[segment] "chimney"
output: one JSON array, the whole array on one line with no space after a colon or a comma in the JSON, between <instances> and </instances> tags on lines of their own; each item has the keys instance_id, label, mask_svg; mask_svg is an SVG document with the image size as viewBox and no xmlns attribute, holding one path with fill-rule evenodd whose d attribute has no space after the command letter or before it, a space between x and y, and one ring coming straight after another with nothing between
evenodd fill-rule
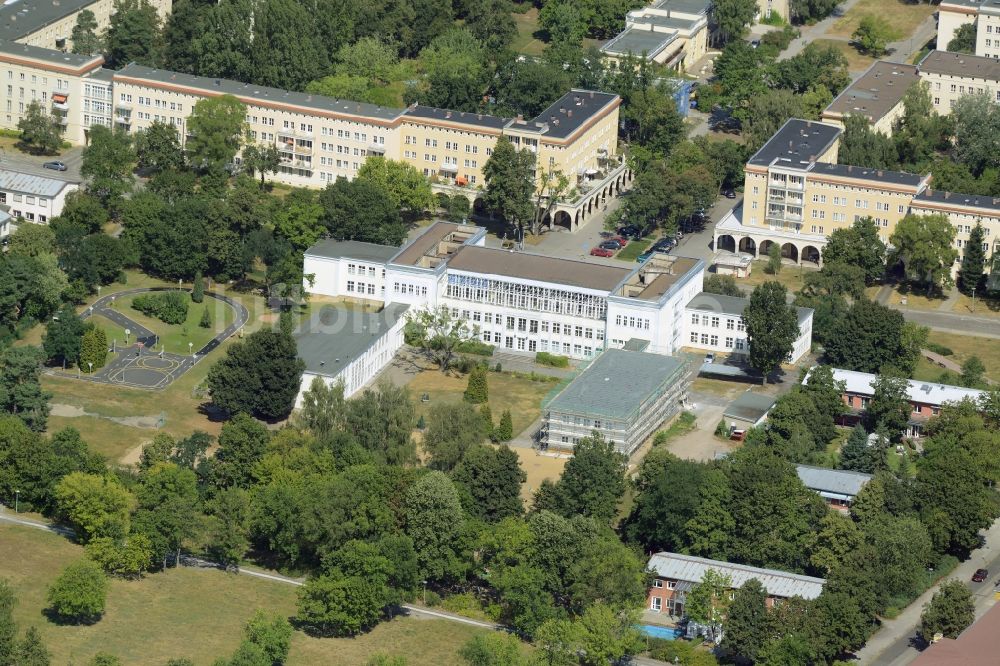
<instances>
[{"instance_id":1,"label":"chimney","mask_svg":"<svg viewBox=\"0 0 1000 666\"><path fill-rule=\"evenodd\" d=\"M853 167L852 165L848 165L848 173L852 173L853 171Z\"/></svg>"},{"instance_id":2,"label":"chimney","mask_svg":"<svg viewBox=\"0 0 1000 666\"><path fill-rule=\"evenodd\" d=\"M445 117L446 119L450 119L452 115L451 111L446 111Z\"/></svg>"},{"instance_id":3,"label":"chimney","mask_svg":"<svg viewBox=\"0 0 1000 666\"><path fill-rule=\"evenodd\" d=\"M572 116L572 109L571 109L567 111L567 116L570 117Z\"/></svg>"},{"instance_id":4,"label":"chimney","mask_svg":"<svg viewBox=\"0 0 1000 666\"><path fill-rule=\"evenodd\" d=\"M519 113L516 117L516 121L520 123L523 123L523 115Z\"/></svg>"},{"instance_id":5,"label":"chimney","mask_svg":"<svg viewBox=\"0 0 1000 666\"><path fill-rule=\"evenodd\" d=\"M594 96L594 91L591 90L589 93L591 99L592 98L593 100Z\"/></svg>"},{"instance_id":6,"label":"chimney","mask_svg":"<svg viewBox=\"0 0 1000 666\"><path fill-rule=\"evenodd\" d=\"M949 199L950 197L950 192L946 191L944 195L945 199Z\"/></svg>"},{"instance_id":7,"label":"chimney","mask_svg":"<svg viewBox=\"0 0 1000 666\"><path fill-rule=\"evenodd\" d=\"M566 111L565 107L560 107L559 111L560 111L561 114L565 114L566 112Z\"/></svg>"},{"instance_id":8,"label":"chimney","mask_svg":"<svg viewBox=\"0 0 1000 666\"><path fill-rule=\"evenodd\" d=\"M559 121L557 118L554 122L554 125L557 126L559 125Z\"/></svg>"},{"instance_id":9,"label":"chimney","mask_svg":"<svg viewBox=\"0 0 1000 666\"><path fill-rule=\"evenodd\" d=\"M883 177L884 172L882 170L878 170L877 173L878 177Z\"/></svg>"},{"instance_id":10,"label":"chimney","mask_svg":"<svg viewBox=\"0 0 1000 666\"><path fill-rule=\"evenodd\" d=\"M478 120L482 120L483 117L482 114L477 114L477 118Z\"/></svg>"},{"instance_id":11,"label":"chimney","mask_svg":"<svg viewBox=\"0 0 1000 666\"><path fill-rule=\"evenodd\" d=\"M550 121L555 121L556 119L555 115L550 115Z\"/></svg>"}]
</instances>

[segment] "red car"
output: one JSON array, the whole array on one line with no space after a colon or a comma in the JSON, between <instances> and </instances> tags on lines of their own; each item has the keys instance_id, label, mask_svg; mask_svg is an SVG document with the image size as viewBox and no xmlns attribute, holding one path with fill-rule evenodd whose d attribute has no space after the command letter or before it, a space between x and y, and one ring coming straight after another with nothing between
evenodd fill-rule
<instances>
[{"instance_id":1,"label":"red car","mask_svg":"<svg viewBox=\"0 0 1000 666\"><path fill-rule=\"evenodd\" d=\"M594 247L590 252L590 256L607 257L614 257L614 251L605 248L599 247Z\"/></svg>"},{"instance_id":2,"label":"red car","mask_svg":"<svg viewBox=\"0 0 1000 666\"><path fill-rule=\"evenodd\" d=\"M984 569L979 569L972 575L972 581L977 583L985 581L988 578L989 574L988 570Z\"/></svg>"},{"instance_id":3,"label":"red car","mask_svg":"<svg viewBox=\"0 0 1000 666\"><path fill-rule=\"evenodd\" d=\"M619 235L617 236L612 236L605 240L615 240L619 242L622 248L626 247L629 241L623 236Z\"/></svg>"}]
</instances>

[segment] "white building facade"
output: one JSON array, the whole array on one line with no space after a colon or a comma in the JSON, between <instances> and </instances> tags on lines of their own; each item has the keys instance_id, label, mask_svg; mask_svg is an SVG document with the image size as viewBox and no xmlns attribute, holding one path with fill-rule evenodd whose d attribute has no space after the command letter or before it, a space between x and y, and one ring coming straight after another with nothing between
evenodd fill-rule
<instances>
[{"instance_id":1,"label":"white building facade","mask_svg":"<svg viewBox=\"0 0 1000 666\"><path fill-rule=\"evenodd\" d=\"M16 229L18 224L24 221L40 224L47 224L50 219L61 214L67 194L80 189L79 183L0 169L0 205L7 208L10 218L0 223L0 237L6 237Z\"/></svg>"},{"instance_id":2,"label":"white building facade","mask_svg":"<svg viewBox=\"0 0 1000 666\"><path fill-rule=\"evenodd\" d=\"M437 222L399 250L365 244L322 241L305 253L303 289L310 293L333 297L364 298L387 306L404 304L413 308L448 308L453 316L467 321L482 341L506 352L529 354L548 352L580 360L592 358L606 348L638 347L652 353L672 355L683 347L731 353L744 352L746 336L740 316L746 300L701 294L706 264L701 260L657 254L636 268L579 261L485 247L485 228ZM800 333L790 360L795 362L810 349L811 342L812 310L800 309ZM364 295L357 292L361 274L348 272L351 266L365 275ZM383 263L384 279L376 260L392 252L392 256ZM701 326L692 323L694 315L704 320L705 338Z\"/></svg>"}]
</instances>

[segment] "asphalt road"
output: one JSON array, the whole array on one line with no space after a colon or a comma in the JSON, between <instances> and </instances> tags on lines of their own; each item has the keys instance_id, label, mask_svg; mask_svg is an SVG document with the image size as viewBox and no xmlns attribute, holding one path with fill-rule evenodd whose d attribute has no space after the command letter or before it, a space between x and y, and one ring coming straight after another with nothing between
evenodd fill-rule
<instances>
[{"instance_id":1,"label":"asphalt road","mask_svg":"<svg viewBox=\"0 0 1000 666\"><path fill-rule=\"evenodd\" d=\"M65 150L61 156L35 156L22 153L14 149L0 150L0 168L72 182L82 182L83 178L80 173L81 168L83 147L75 147ZM67 170L62 172L43 168L42 164L48 161L61 161L67 166Z\"/></svg>"}]
</instances>

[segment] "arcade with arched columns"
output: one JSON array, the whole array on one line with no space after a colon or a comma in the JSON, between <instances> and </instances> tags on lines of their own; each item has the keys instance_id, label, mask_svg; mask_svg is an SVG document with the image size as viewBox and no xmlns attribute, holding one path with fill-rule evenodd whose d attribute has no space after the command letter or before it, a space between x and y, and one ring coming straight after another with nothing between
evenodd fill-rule
<instances>
[{"instance_id":1,"label":"arcade with arched columns","mask_svg":"<svg viewBox=\"0 0 1000 666\"><path fill-rule=\"evenodd\" d=\"M742 209L738 206L717 224L714 233L714 249L720 251L748 254L756 259L769 256L772 246L776 245L780 250L782 259L800 265L814 265L819 268L823 266L822 251L827 239L822 235L792 232L742 224L740 217Z\"/></svg>"}]
</instances>

